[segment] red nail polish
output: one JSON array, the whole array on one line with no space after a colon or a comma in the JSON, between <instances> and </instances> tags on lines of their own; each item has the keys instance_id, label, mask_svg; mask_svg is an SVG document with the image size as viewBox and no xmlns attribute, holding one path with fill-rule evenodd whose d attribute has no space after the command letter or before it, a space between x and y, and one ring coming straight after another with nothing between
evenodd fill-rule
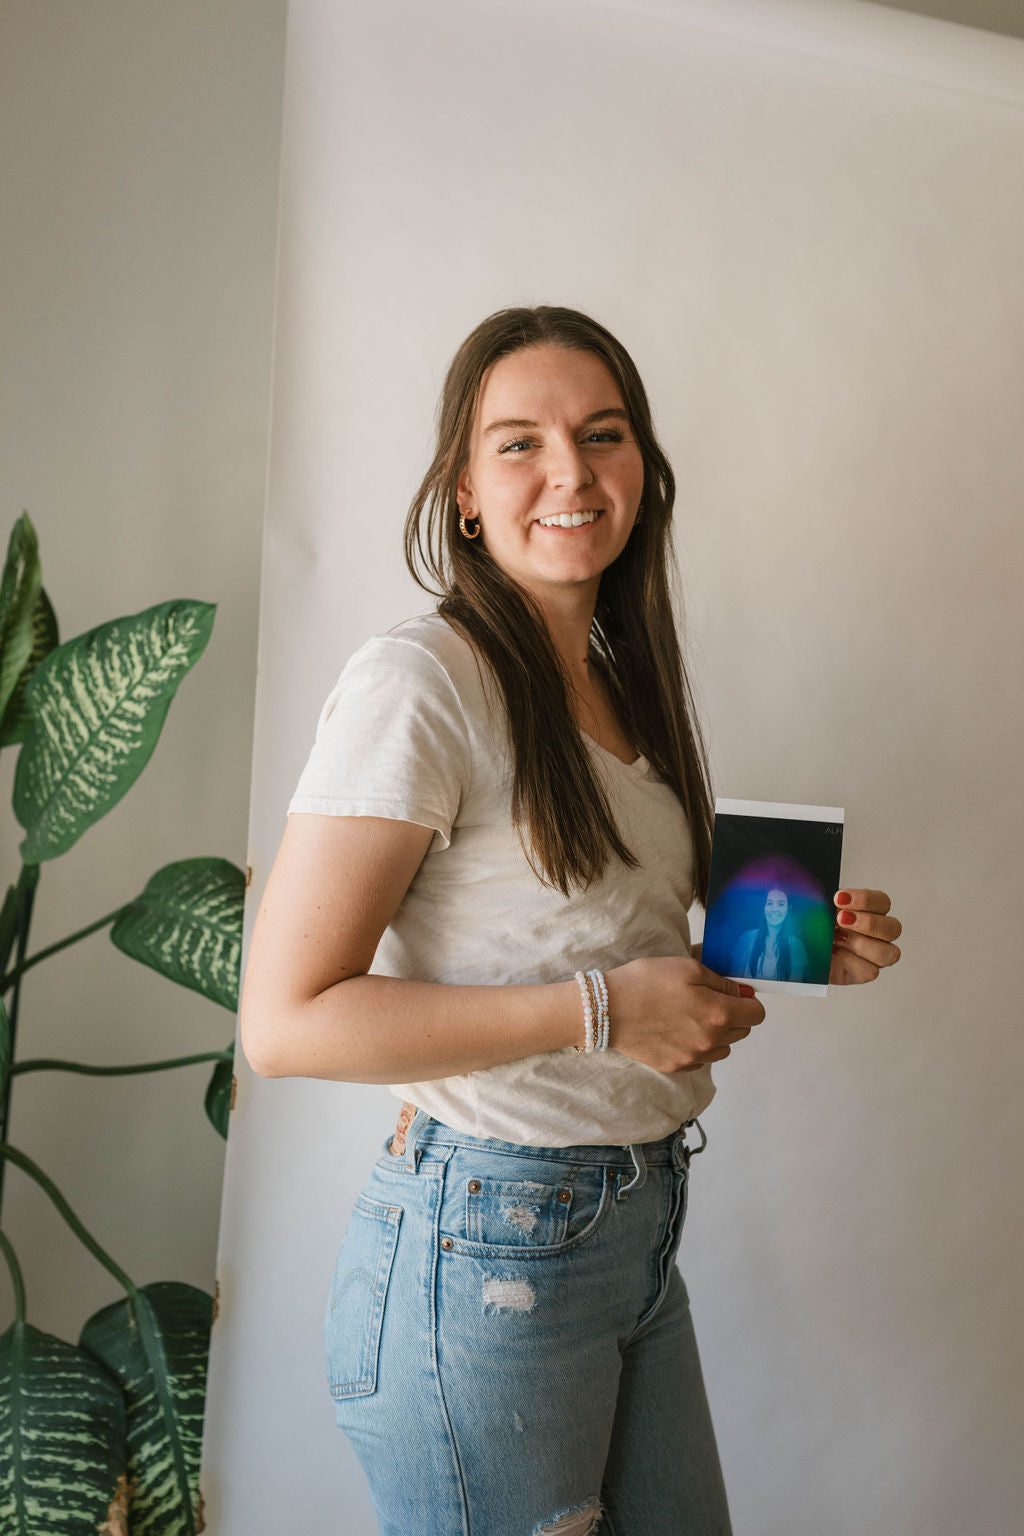
<instances>
[{"instance_id":1,"label":"red nail polish","mask_svg":"<svg viewBox=\"0 0 1024 1536\"><path fill-rule=\"evenodd\" d=\"M849 911L844 911L839 914L839 922L848 925L853 925L856 921L856 914Z\"/></svg>"},{"instance_id":2,"label":"red nail polish","mask_svg":"<svg viewBox=\"0 0 1024 1536\"><path fill-rule=\"evenodd\" d=\"M737 983L740 993L740 995L746 998L753 998L755 994L753 987L743 983Z\"/></svg>"},{"instance_id":3,"label":"red nail polish","mask_svg":"<svg viewBox=\"0 0 1024 1536\"><path fill-rule=\"evenodd\" d=\"M839 892L835 899L837 905L841 906L845 906L849 905L852 899L850 893L846 892Z\"/></svg>"}]
</instances>

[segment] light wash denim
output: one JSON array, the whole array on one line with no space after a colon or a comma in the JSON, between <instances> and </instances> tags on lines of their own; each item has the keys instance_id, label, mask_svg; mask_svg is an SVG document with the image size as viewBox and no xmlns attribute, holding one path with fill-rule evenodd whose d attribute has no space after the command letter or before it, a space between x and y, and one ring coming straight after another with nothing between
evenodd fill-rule
<instances>
[{"instance_id":1,"label":"light wash denim","mask_svg":"<svg viewBox=\"0 0 1024 1536\"><path fill-rule=\"evenodd\" d=\"M730 1536L729 1515L684 1284L674 1263L685 1213L691 1153L703 1150L705 1136L691 1149L686 1126L658 1141L629 1146L579 1145L549 1149L464 1135L419 1110L408 1127L405 1151L393 1155L388 1138L359 1195L340 1248L325 1318L326 1368L337 1423L347 1434L366 1473L382 1536L583 1536Z\"/></svg>"}]
</instances>

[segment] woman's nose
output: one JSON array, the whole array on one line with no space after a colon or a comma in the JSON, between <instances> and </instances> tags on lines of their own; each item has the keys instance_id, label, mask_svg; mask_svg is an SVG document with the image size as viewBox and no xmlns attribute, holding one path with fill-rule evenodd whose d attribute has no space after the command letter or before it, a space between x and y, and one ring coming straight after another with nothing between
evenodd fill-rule
<instances>
[{"instance_id":1,"label":"woman's nose","mask_svg":"<svg viewBox=\"0 0 1024 1536\"><path fill-rule=\"evenodd\" d=\"M570 441L557 444L552 448L549 466L549 482L553 487L576 488L585 486L593 481L594 476L585 457L575 442Z\"/></svg>"}]
</instances>

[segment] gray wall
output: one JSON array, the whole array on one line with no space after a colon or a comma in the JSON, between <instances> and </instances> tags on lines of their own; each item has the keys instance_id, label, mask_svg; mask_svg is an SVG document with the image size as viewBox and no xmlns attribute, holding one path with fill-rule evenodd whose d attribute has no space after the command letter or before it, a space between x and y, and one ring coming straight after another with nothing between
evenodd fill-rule
<instances>
[{"instance_id":1,"label":"gray wall","mask_svg":"<svg viewBox=\"0 0 1024 1536\"><path fill-rule=\"evenodd\" d=\"M27 508L40 537L44 584L59 616L61 639L172 597L198 598L218 605L211 641L170 708L156 752L128 796L66 855L42 866L29 952L63 938L133 897L161 864L209 853L245 866L270 375L285 11L283 0L89 0L5 0L0 13L0 154L3 166L3 280L0 289L0 504L3 545L17 516ZM180 1279L212 1291L224 1151L201 1106L210 1068L115 1080L37 1072L15 1080L10 1137L49 1172L87 1226L137 1281ZM43 963L24 979L18 1053L111 1063L152 1060L220 1047L234 1034L231 1014L119 954L102 931ZM7 1170L3 1221L25 1268L30 1322L73 1341L90 1312L118 1298L118 1290L20 1170ZM10 809L16 748L0 754L4 884L17 877L21 832ZM10 1287L0 1279L0 1328L10 1314Z\"/></svg>"}]
</instances>

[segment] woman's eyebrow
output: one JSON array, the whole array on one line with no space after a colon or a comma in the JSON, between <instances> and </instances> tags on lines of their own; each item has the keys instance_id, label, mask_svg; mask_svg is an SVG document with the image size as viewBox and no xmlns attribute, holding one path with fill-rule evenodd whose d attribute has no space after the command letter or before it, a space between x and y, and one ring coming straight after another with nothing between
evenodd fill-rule
<instances>
[{"instance_id":1,"label":"woman's eyebrow","mask_svg":"<svg viewBox=\"0 0 1024 1536\"><path fill-rule=\"evenodd\" d=\"M490 423L483 431L482 436L486 436L497 430L528 428L539 426L537 422L524 419L504 419ZM629 423L629 413L623 408L616 407L597 410L584 418L580 425L585 426L599 419L610 417L620 418Z\"/></svg>"}]
</instances>

